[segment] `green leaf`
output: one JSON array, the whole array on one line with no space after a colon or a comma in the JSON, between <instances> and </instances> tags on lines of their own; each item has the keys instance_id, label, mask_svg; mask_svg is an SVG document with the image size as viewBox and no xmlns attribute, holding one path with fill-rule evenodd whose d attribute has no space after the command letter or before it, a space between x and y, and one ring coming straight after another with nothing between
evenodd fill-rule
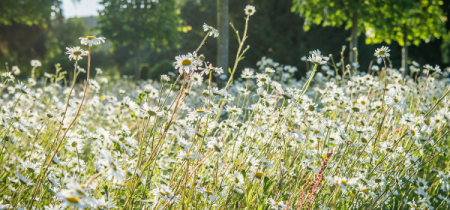
<instances>
[{"instance_id":1,"label":"green leaf","mask_svg":"<svg viewBox=\"0 0 450 210\"><path fill-rule=\"evenodd\" d=\"M130 112L131 117L134 119L135 122L137 119L137 117L134 113Z\"/></svg>"},{"instance_id":2,"label":"green leaf","mask_svg":"<svg viewBox=\"0 0 450 210\"><path fill-rule=\"evenodd\" d=\"M263 210L265 206L265 203L263 203L259 208L259 210Z\"/></svg>"},{"instance_id":3,"label":"green leaf","mask_svg":"<svg viewBox=\"0 0 450 210\"><path fill-rule=\"evenodd\" d=\"M141 93L140 93L138 97L138 101L136 103L137 105L141 105L143 97L147 94L143 92Z\"/></svg>"},{"instance_id":4,"label":"green leaf","mask_svg":"<svg viewBox=\"0 0 450 210\"><path fill-rule=\"evenodd\" d=\"M270 187L273 183L274 182L270 180L269 177L265 176L263 180L264 180L264 183L263 192L266 193Z\"/></svg>"},{"instance_id":5,"label":"green leaf","mask_svg":"<svg viewBox=\"0 0 450 210\"><path fill-rule=\"evenodd\" d=\"M244 178L245 181L246 179L246 174L245 170L241 170L241 172Z\"/></svg>"}]
</instances>

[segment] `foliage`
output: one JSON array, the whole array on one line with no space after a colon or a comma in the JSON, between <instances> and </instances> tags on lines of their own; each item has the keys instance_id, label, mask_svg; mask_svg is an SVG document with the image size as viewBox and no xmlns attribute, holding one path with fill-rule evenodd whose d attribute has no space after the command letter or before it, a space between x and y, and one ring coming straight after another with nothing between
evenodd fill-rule
<instances>
[{"instance_id":1,"label":"foliage","mask_svg":"<svg viewBox=\"0 0 450 210\"><path fill-rule=\"evenodd\" d=\"M23 63L28 62L32 59L43 59L48 51L47 46L47 39L46 34L48 33L48 29L43 28L37 25L28 26L28 25L16 23L12 23L11 25L0 25L1 28L0 33L0 44L1 42L0 60L4 62L9 62L12 64Z\"/></svg>"},{"instance_id":2,"label":"foliage","mask_svg":"<svg viewBox=\"0 0 450 210\"><path fill-rule=\"evenodd\" d=\"M398 42L400 46L413 44L418 45L421 40L428 42L434 38L439 38L446 34L444 14L440 7L443 5L443 1L439 0L435 0L427 1L419 0L395 1L390 2L386 2L382 5L377 5L377 10L381 11L374 17L378 20L364 25L367 31L366 36L366 44L376 43L380 43L384 41L388 44L390 44L392 40ZM409 43L404 43L404 36L406 36Z\"/></svg>"},{"instance_id":3,"label":"foliage","mask_svg":"<svg viewBox=\"0 0 450 210\"><path fill-rule=\"evenodd\" d=\"M312 24L326 26L340 26L345 24L347 30L352 26L351 17L357 16L359 20L359 26L363 26L364 21L374 20L371 15L374 11L376 1L368 0L337 0L293 0L292 12L297 12L304 17L305 22L303 26L304 30L308 31ZM358 33L363 32L363 28L358 26L359 30Z\"/></svg>"},{"instance_id":4,"label":"foliage","mask_svg":"<svg viewBox=\"0 0 450 210\"><path fill-rule=\"evenodd\" d=\"M44 27L48 26L49 19L53 12L53 14L61 12L61 10L59 7L61 4L61 0L2 0L0 3L0 24L6 25L10 25L14 23L20 24L24 24L29 26L34 25L40 25Z\"/></svg>"},{"instance_id":5,"label":"foliage","mask_svg":"<svg viewBox=\"0 0 450 210\"><path fill-rule=\"evenodd\" d=\"M147 43L158 51L162 47L168 48L177 44L179 40L179 35L178 31L180 24L180 20L177 13L178 9L174 6L175 0L154 1L134 0L129 1L119 0L103 0L101 3L104 7L99 16L99 23L103 35L112 39L115 46L125 46L130 45L135 48L129 51L135 54L136 58L135 71L135 77L139 80L140 75L139 68L141 55L140 54L141 45Z\"/></svg>"},{"instance_id":6,"label":"foliage","mask_svg":"<svg viewBox=\"0 0 450 210\"><path fill-rule=\"evenodd\" d=\"M237 76L246 67L256 68L256 63L264 56L270 57L276 61L284 64L298 67L297 78L307 73L306 63L299 58L307 55L312 50L318 48L322 50L325 55L332 53L335 61L340 60L340 52L342 45L348 45L346 39L351 34L344 29L351 26L344 24L339 27L323 27L319 25L309 24L310 28L307 32L303 30L304 17L298 17L298 13L291 13L292 1L257 0L253 2L258 11L252 19L253 23L248 33L250 38L247 42L250 47L249 52L241 62L237 70ZM107 75L129 75L134 74L137 58L142 63L148 63L150 68L162 60L172 59L174 55L184 53L196 48L203 38L202 23L216 27L217 9L216 1L206 0L175 1L179 22L173 31L174 35L180 38L167 47L157 44L153 47L150 41L142 42L140 56L136 55L136 47L128 44L123 46L119 41L111 47L94 48L93 66L101 67ZM91 34L105 36L109 36L91 28L81 29L83 19L69 18L64 20L58 15L59 11L56 6L55 10L56 16L45 28L40 25L34 25L30 26L13 22L9 25L0 25L0 69L5 70L4 62L8 62L9 67L17 65L21 68L24 78L31 69L27 63L33 59L40 59L43 65L42 69L38 68L37 71L53 69L54 63L60 63L64 70L68 70L68 74L72 74L71 69L73 65L60 56L64 51L65 47L75 45L74 41L77 37ZM410 58L421 63L433 63L441 65L448 60L448 42L441 39L432 39L428 43L423 42L418 46L411 46L409 52ZM243 32L243 27L241 11L249 2L236 0L229 0L229 22L233 22L237 29ZM378 45L364 44L365 32L358 43L360 66L367 67L372 59L371 54ZM205 47L200 50L200 54L205 54L211 62L215 64L217 39L206 42ZM393 52L390 58L394 66L399 66L401 57L400 46L394 41L390 47ZM234 56L237 51L237 41L232 30L230 36L230 62L234 62ZM445 1L441 8L446 15L450 12L449 2ZM2 6L0 9L11 8L6 1L2 1L7 7ZM344 62L348 64L347 48ZM86 60L81 60L80 64L85 65ZM391 22L381 21L387 25ZM447 21L447 31L450 26ZM378 17L372 16L376 19L383 19ZM392 20L395 24L398 20ZM79 21L75 24L70 23Z\"/></svg>"},{"instance_id":7,"label":"foliage","mask_svg":"<svg viewBox=\"0 0 450 210\"><path fill-rule=\"evenodd\" d=\"M388 68L385 56L389 49L385 47L374 52L385 62L384 70L375 69L369 74L357 71L349 71L346 77L334 73L335 62L317 50L310 53L307 60L312 67L303 78L297 80L290 75L295 69L266 58L257 63L258 70L245 69L240 80L229 80L230 86L220 89L211 81L213 74L221 75L223 70L211 66L206 69L201 57L190 54L175 57L178 75L163 75L156 81L109 80L98 71L92 78L89 73L93 67L88 63L85 71L75 67L71 81L64 81L66 72L56 65L56 73L48 72L39 83L31 77L24 82L15 79L16 70L1 72L2 85L0 89L0 164L1 208L78 209L282 209L446 209L450 207L449 159L450 129L450 85L436 67L420 64L417 68L426 74L403 75L396 69ZM78 65L78 55L87 55L82 60L97 58L81 49L68 52L75 56L74 66ZM164 69L169 62L162 60L154 71ZM245 29L251 29L252 16L247 15ZM83 88L76 83L78 76L86 80ZM235 67L243 55L239 50ZM202 42L196 49L207 47ZM205 40L209 40L208 32L204 32ZM244 39L240 38L239 45L244 45ZM210 80L203 79L207 72Z\"/></svg>"},{"instance_id":8,"label":"foliage","mask_svg":"<svg viewBox=\"0 0 450 210\"><path fill-rule=\"evenodd\" d=\"M178 42L179 38L177 31L180 21L177 15L177 10L174 6L174 0L158 1L150 1L138 0L126 1L104 0L100 3L104 6L104 10L100 11L99 20L100 27L103 36L111 39L116 46L141 43L149 43L154 48L169 47Z\"/></svg>"},{"instance_id":9,"label":"foliage","mask_svg":"<svg viewBox=\"0 0 450 210\"><path fill-rule=\"evenodd\" d=\"M151 79L158 81L160 79L160 75L166 74L172 70L174 68L172 60L162 60L154 65L153 67L148 70L148 78Z\"/></svg>"}]
</instances>

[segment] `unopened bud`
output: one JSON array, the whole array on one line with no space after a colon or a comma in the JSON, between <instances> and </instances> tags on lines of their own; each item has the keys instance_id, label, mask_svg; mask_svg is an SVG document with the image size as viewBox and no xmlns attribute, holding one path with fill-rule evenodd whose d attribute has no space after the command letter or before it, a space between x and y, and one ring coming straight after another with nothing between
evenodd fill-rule
<instances>
[{"instance_id":1,"label":"unopened bud","mask_svg":"<svg viewBox=\"0 0 450 210\"><path fill-rule=\"evenodd\" d=\"M165 84L166 83L170 81L170 77L166 75L161 75L161 83Z\"/></svg>"}]
</instances>

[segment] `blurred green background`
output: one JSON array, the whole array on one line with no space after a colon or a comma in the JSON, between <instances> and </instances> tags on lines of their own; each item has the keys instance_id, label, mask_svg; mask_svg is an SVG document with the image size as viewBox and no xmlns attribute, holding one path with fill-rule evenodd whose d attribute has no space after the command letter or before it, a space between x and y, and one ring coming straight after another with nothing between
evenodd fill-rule
<instances>
[{"instance_id":1,"label":"blurred green background","mask_svg":"<svg viewBox=\"0 0 450 210\"><path fill-rule=\"evenodd\" d=\"M450 64L450 23L446 20L450 10L450 1L416 0L387 0L383 1L375 0L358 1L352 0L165 0L98 0L102 8L95 16L75 18L64 17L63 0L1 0L0 5L0 72L16 64L23 71L19 77L26 78L31 70L30 60L37 59L44 65L37 69L37 74L42 76L44 72L55 72L55 63L60 63L64 70L71 72L74 67L65 54L65 47L79 46L79 37L94 35L106 37L107 44L92 48L92 67L102 68L104 74L117 77L124 75L134 75L143 79L158 79L160 75L173 71L172 64L175 56L192 52L198 47L205 34L202 27L203 23L218 28L222 36L223 27L229 27L227 42L219 41L228 45L228 63L219 63L225 67L233 64L238 45L235 33L228 25L218 24L218 16L227 11L227 22L232 22L242 35L245 22L244 8L248 4L256 6L256 13L250 17L247 44L251 46L238 67L236 77L245 67L256 68L256 63L264 55L279 63L298 67L297 77L305 74L306 66L300 57L307 56L311 50L320 49L325 55L332 54L335 60L339 60L342 46L346 45L345 57L348 64L350 44L358 46L360 70L366 71L376 48L387 44L391 49L391 59L395 68L402 67L402 52L403 40L407 41L408 65L413 61L423 64L439 65L443 69ZM205 55L207 60L217 65L218 51L219 38L210 37L199 53ZM84 59L78 64L85 68L88 59ZM352 43L352 39L356 34L357 40ZM74 0L75 5L80 1Z\"/></svg>"}]
</instances>

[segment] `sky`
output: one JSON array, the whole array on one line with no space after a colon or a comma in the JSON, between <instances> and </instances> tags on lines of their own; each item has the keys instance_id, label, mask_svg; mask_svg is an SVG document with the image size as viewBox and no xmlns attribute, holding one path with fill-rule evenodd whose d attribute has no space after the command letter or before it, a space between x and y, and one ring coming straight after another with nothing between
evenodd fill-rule
<instances>
[{"instance_id":1,"label":"sky","mask_svg":"<svg viewBox=\"0 0 450 210\"><path fill-rule=\"evenodd\" d=\"M63 14L65 18L77 17L96 16L98 15L98 10L102 10L102 6L98 3L102 0L78 0L80 1L74 0L62 0L63 4L62 6L63 10Z\"/></svg>"}]
</instances>

